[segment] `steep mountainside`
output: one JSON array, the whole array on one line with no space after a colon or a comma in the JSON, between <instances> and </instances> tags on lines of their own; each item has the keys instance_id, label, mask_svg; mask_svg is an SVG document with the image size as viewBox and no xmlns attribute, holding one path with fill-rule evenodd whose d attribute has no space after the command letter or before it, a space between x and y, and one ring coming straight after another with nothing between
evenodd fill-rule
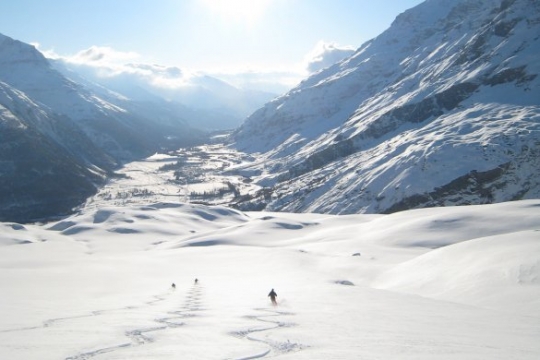
<instances>
[{"instance_id":1,"label":"steep mountainside","mask_svg":"<svg viewBox=\"0 0 540 360\"><path fill-rule=\"evenodd\" d=\"M150 114L135 113L136 107L121 107L98 96L87 88L64 77L32 46L0 35L0 149L0 220L22 222L66 213L96 191L96 186L104 181L107 174L124 161L147 155L168 146L175 147L190 144L201 135L190 129L180 118L172 116L166 119Z\"/></svg>"},{"instance_id":2,"label":"steep mountainside","mask_svg":"<svg viewBox=\"0 0 540 360\"><path fill-rule=\"evenodd\" d=\"M408 208L493 202L540 196L540 3L534 0L428 0L397 17L388 30L360 47L353 56L316 74L285 95L269 103L252 115L232 137L233 146L262 156L260 163L247 169L238 168L266 189L239 203L240 208L341 213L372 212L392 212Z\"/></svg>"},{"instance_id":3,"label":"steep mountainside","mask_svg":"<svg viewBox=\"0 0 540 360\"><path fill-rule=\"evenodd\" d=\"M58 115L44 109L32 101L21 92L0 81L0 219L12 221L24 221L46 217L51 215L68 213L73 207L95 192L95 186L104 181L106 170L114 167L115 161L95 146L78 127L73 125L67 117Z\"/></svg>"}]
</instances>

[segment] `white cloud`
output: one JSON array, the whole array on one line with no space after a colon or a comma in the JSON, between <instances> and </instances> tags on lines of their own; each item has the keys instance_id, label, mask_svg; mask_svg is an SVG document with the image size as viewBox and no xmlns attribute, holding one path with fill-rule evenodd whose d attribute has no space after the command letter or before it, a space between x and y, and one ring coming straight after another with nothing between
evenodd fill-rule
<instances>
[{"instance_id":1,"label":"white cloud","mask_svg":"<svg viewBox=\"0 0 540 360\"><path fill-rule=\"evenodd\" d=\"M94 76L100 78L130 77L134 80L144 83L152 87L164 89L173 89L185 86L190 85L189 80L193 77L193 73L177 68L151 64L140 64L132 62L142 57L138 53L134 52L122 52L109 47L94 46L78 52L74 55L66 56L62 56L49 52L42 51L47 58L59 59L70 65L83 70L85 74Z\"/></svg>"},{"instance_id":2,"label":"white cloud","mask_svg":"<svg viewBox=\"0 0 540 360\"><path fill-rule=\"evenodd\" d=\"M329 66L353 54L355 49L349 46L340 46L334 43L328 43L321 41L307 55L294 66L286 66L261 69L244 64L233 69L200 69L192 71L176 67L136 63L143 57L134 51L121 51L105 46L92 46L73 55L59 55L53 50L42 50L39 43L32 44L48 58L60 60L84 70L86 74L102 78L130 77L157 89L166 89L170 90L192 85L196 79L204 74L217 78L239 88L264 91L279 94L288 91L312 73Z\"/></svg>"},{"instance_id":3,"label":"white cloud","mask_svg":"<svg viewBox=\"0 0 540 360\"><path fill-rule=\"evenodd\" d=\"M227 69L204 69L192 70L177 67L152 64L136 63L142 56L135 52L127 52L119 51L110 47L94 46L80 51L73 55L59 55L53 50L46 50L40 49L39 44L35 42L34 46L48 58L62 61L72 67L76 67L86 76L91 79L91 77L124 80L130 79L136 83L160 90L172 90L195 85L200 77L206 75L219 79L241 89L264 91L276 94L284 93L292 88L309 75L303 62L299 61L296 66L276 67L271 69L261 68L245 65ZM319 51L310 53L310 59L324 55ZM323 48L328 50L329 46Z\"/></svg>"},{"instance_id":4,"label":"white cloud","mask_svg":"<svg viewBox=\"0 0 540 360\"><path fill-rule=\"evenodd\" d=\"M321 40L315 47L305 58L306 68L309 73L313 73L323 69L332 65L352 55L356 50L351 46L340 46L334 43L327 43Z\"/></svg>"},{"instance_id":5,"label":"white cloud","mask_svg":"<svg viewBox=\"0 0 540 360\"><path fill-rule=\"evenodd\" d=\"M43 54L43 56L44 56L49 59L58 59L62 57L56 53L53 49L46 50L42 49L40 43L36 42L31 42L30 45L34 46L37 50Z\"/></svg>"},{"instance_id":6,"label":"white cloud","mask_svg":"<svg viewBox=\"0 0 540 360\"><path fill-rule=\"evenodd\" d=\"M118 51L109 47L93 46L85 50L83 50L72 56L65 57L64 59L69 62L79 64L84 64L92 66L115 65L120 65L133 60L140 58L140 55L135 52L126 52Z\"/></svg>"}]
</instances>

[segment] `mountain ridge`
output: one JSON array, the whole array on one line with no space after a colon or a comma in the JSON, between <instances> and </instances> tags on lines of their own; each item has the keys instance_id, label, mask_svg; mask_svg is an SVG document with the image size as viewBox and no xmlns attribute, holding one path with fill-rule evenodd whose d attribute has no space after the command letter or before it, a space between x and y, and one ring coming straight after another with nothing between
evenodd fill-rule
<instances>
[{"instance_id":1,"label":"mountain ridge","mask_svg":"<svg viewBox=\"0 0 540 360\"><path fill-rule=\"evenodd\" d=\"M261 155L264 159L248 170L259 174L253 179L272 194L271 199L258 196L237 205L242 209L252 208L283 211L308 211L338 213L371 212L390 212L413 207L454 205L516 199L540 196L536 167L539 149L540 93L538 61L540 49L538 37L540 18L539 4L529 0L502 1L490 0L464 0L456 2L429 0L399 15L388 30L360 47L352 56L310 77L294 89L255 112L231 138L232 147ZM466 186L454 187L464 178L481 183L475 190ZM484 174L500 173L498 184L493 177L483 184ZM528 174L517 173L524 163L532 171ZM513 189L513 182L521 184L521 191ZM443 195L447 188L453 189L451 194Z\"/></svg>"}]
</instances>

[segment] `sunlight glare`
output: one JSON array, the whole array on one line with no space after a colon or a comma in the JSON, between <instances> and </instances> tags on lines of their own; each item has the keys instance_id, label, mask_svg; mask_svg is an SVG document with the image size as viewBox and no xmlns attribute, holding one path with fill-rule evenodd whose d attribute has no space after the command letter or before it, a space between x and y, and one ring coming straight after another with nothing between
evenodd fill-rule
<instances>
[{"instance_id":1,"label":"sunlight glare","mask_svg":"<svg viewBox=\"0 0 540 360\"><path fill-rule=\"evenodd\" d=\"M213 12L217 14L226 21L242 21L248 23L252 23L259 19L264 13L271 1L272 0L202 0L203 4Z\"/></svg>"}]
</instances>

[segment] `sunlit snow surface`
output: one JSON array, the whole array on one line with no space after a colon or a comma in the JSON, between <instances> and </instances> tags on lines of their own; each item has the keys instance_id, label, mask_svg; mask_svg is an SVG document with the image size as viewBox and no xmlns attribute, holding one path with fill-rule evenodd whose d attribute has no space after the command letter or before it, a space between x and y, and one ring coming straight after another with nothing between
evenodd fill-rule
<instances>
[{"instance_id":1,"label":"sunlit snow surface","mask_svg":"<svg viewBox=\"0 0 540 360\"><path fill-rule=\"evenodd\" d=\"M292 359L539 359L540 351L540 199L492 205L418 210L386 215L355 215L337 216L310 214L242 213L226 208L174 203L91 208L56 223L41 225L0 224L0 359L246 359L266 357ZM278 306L272 307L266 294L273 288L278 293Z\"/></svg>"}]
</instances>

